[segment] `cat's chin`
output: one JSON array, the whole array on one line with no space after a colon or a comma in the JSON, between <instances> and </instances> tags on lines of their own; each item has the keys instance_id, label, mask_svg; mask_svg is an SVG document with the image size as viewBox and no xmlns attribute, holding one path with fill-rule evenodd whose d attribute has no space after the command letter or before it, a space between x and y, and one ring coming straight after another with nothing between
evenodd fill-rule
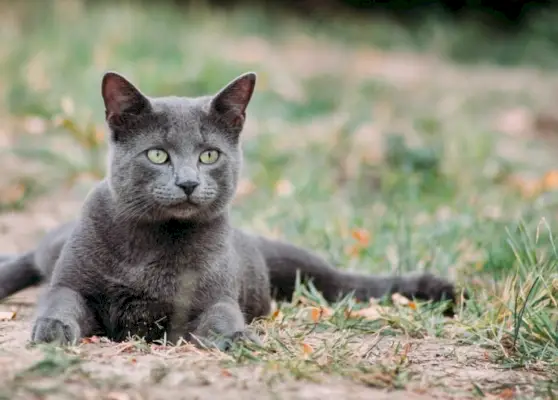
<instances>
[{"instance_id":1,"label":"cat's chin","mask_svg":"<svg viewBox=\"0 0 558 400\"><path fill-rule=\"evenodd\" d=\"M200 214L200 205L189 199L171 205L167 205L164 209L164 213L168 215L169 217L179 219L195 219L196 215Z\"/></svg>"}]
</instances>

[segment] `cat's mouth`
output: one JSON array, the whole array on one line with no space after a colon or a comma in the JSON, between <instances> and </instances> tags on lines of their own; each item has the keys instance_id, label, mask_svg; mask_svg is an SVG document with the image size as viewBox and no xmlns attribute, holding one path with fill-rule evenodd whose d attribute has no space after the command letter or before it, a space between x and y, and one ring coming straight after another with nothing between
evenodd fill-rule
<instances>
[{"instance_id":1,"label":"cat's mouth","mask_svg":"<svg viewBox=\"0 0 558 400\"><path fill-rule=\"evenodd\" d=\"M189 196L189 197L184 198L171 205L172 208L182 208L195 207L199 207L200 204L194 200Z\"/></svg>"}]
</instances>

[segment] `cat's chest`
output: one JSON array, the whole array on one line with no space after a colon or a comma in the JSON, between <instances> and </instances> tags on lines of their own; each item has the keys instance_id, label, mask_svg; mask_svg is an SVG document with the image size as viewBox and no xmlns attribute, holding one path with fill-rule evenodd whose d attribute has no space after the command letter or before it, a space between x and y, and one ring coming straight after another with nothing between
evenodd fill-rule
<instances>
[{"instance_id":1,"label":"cat's chest","mask_svg":"<svg viewBox=\"0 0 558 400\"><path fill-rule=\"evenodd\" d=\"M183 335L182 327L186 327L192 316L193 310L197 309L196 292L198 287L199 277L195 271L188 270L177 273L171 273L163 269L157 274L144 274L147 267L138 267L138 271L131 270L123 285L109 285L102 306L102 322L109 337L116 340L122 340L129 335L139 336L151 341L162 338L171 331L172 326L178 327Z\"/></svg>"}]
</instances>

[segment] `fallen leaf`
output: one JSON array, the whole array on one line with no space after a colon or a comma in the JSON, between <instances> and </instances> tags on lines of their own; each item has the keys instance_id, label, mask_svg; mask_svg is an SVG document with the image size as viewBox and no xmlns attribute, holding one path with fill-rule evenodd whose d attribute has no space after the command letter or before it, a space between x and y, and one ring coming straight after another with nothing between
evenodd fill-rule
<instances>
[{"instance_id":1,"label":"fallen leaf","mask_svg":"<svg viewBox=\"0 0 558 400\"><path fill-rule=\"evenodd\" d=\"M100 342L100 338L97 336L93 336L89 337L86 337L82 338L81 342L84 344L89 344L98 343Z\"/></svg>"},{"instance_id":2,"label":"fallen leaf","mask_svg":"<svg viewBox=\"0 0 558 400\"><path fill-rule=\"evenodd\" d=\"M276 309L272 314L272 320L279 320L283 318L283 315L279 309Z\"/></svg>"},{"instance_id":3,"label":"fallen leaf","mask_svg":"<svg viewBox=\"0 0 558 400\"><path fill-rule=\"evenodd\" d=\"M397 305L408 306L411 302L409 299L402 295L398 293L393 293L392 295L392 299L393 303Z\"/></svg>"},{"instance_id":4,"label":"fallen leaf","mask_svg":"<svg viewBox=\"0 0 558 400\"><path fill-rule=\"evenodd\" d=\"M302 350L305 355L309 355L310 354L313 352L313 348L308 344L306 343L302 343Z\"/></svg>"},{"instance_id":5,"label":"fallen leaf","mask_svg":"<svg viewBox=\"0 0 558 400\"><path fill-rule=\"evenodd\" d=\"M554 190L558 189L558 170L553 170L547 172L542 179L542 187L546 190Z\"/></svg>"},{"instance_id":6,"label":"fallen leaf","mask_svg":"<svg viewBox=\"0 0 558 400\"><path fill-rule=\"evenodd\" d=\"M227 377L231 377L233 376L231 372L230 371L226 369L222 369L221 371L221 375Z\"/></svg>"},{"instance_id":7,"label":"fallen leaf","mask_svg":"<svg viewBox=\"0 0 558 400\"><path fill-rule=\"evenodd\" d=\"M499 393L499 398L504 399L513 399L515 396L514 390L510 388L506 388Z\"/></svg>"},{"instance_id":8,"label":"fallen leaf","mask_svg":"<svg viewBox=\"0 0 558 400\"><path fill-rule=\"evenodd\" d=\"M313 307L311 310L310 315L313 322L315 323L319 322L321 318L326 318L332 315L334 313L329 308L323 307Z\"/></svg>"},{"instance_id":9,"label":"fallen leaf","mask_svg":"<svg viewBox=\"0 0 558 400\"><path fill-rule=\"evenodd\" d=\"M360 228L356 229L351 232L352 237L362 246L365 247L369 245L370 239L370 233L366 229Z\"/></svg>"},{"instance_id":10,"label":"fallen leaf","mask_svg":"<svg viewBox=\"0 0 558 400\"><path fill-rule=\"evenodd\" d=\"M373 320L381 318L382 313L386 312L385 307L377 306L373 306L365 308L359 310L351 311L347 314L349 318L363 318Z\"/></svg>"},{"instance_id":11,"label":"fallen leaf","mask_svg":"<svg viewBox=\"0 0 558 400\"><path fill-rule=\"evenodd\" d=\"M0 319L1 321L5 321L14 320L17 314L15 313L17 312L0 312Z\"/></svg>"}]
</instances>

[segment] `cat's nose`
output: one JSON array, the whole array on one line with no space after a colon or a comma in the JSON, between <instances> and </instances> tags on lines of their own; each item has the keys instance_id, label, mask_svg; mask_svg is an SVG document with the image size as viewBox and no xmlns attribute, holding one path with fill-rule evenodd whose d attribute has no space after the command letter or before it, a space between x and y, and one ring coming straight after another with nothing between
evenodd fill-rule
<instances>
[{"instance_id":1,"label":"cat's nose","mask_svg":"<svg viewBox=\"0 0 558 400\"><path fill-rule=\"evenodd\" d=\"M197 186L199 186L200 182L196 180L187 180L183 181L180 181L175 184L182 189L186 195L191 195L194 191Z\"/></svg>"}]
</instances>

